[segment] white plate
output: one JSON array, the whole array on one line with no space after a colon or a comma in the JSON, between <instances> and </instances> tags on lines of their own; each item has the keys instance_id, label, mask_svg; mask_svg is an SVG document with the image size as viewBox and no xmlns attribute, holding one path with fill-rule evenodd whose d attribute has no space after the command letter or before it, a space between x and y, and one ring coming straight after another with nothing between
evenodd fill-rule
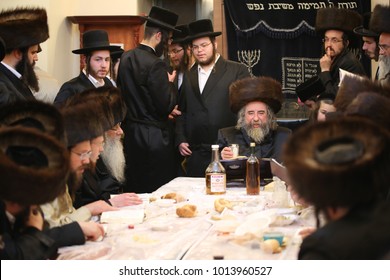
<instances>
[{"instance_id":1,"label":"white plate","mask_svg":"<svg viewBox=\"0 0 390 280\"><path fill-rule=\"evenodd\" d=\"M270 224L271 220L269 217L265 216L258 216L247 220L238 227L235 231L235 235L239 235L237 236L243 235L247 233L251 233L257 236L260 236L265 229L268 228L269 224Z\"/></svg>"}]
</instances>

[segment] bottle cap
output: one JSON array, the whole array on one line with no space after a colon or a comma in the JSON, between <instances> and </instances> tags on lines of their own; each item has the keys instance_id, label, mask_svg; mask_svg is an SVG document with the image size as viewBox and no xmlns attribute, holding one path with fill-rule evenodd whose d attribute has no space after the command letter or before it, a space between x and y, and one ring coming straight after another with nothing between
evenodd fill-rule
<instances>
[{"instance_id":1,"label":"bottle cap","mask_svg":"<svg viewBox=\"0 0 390 280\"><path fill-rule=\"evenodd\" d=\"M219 149L219 145L212 145L211 148L214 149Z\"/></svg>"},{"instance_id":2,"label":"bottle cap","mask_svg":"<svg viewBox=\"0 0 390 280\"><path fill-rule=\"evenodd\" d=\"M255 143L253 142L251 142L250 145L250 147L255 147Z\"/></svg>"}]
</instances>

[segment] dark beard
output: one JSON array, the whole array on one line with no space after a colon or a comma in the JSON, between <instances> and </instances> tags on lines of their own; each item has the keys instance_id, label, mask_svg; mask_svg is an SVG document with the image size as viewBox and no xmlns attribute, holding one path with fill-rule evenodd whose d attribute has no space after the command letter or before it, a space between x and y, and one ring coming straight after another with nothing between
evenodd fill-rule
<instances>
[{"instance_id":1,"label":"dark beard","mask_svg":"<svg viewBox=\"0 0 390 280\"><path fill-rule=\"evenodd\" d=\"M38 78L34 70L33 65L30 64L28 60L27 53L24 52L22 58L18 63L15 68L18 72L22 75L21 80L32 89L36 92L40 91L39 90L39 85Z\"/></svg>"},{"instance_id":2,"label":"dark beard","mask_svg":"<svg viewBox=\"0 0 390 280\"><path fill-rule=\"evenodd\" d=\"M77 173L75 172L70 172L70 174L68 178L68 186L69 192L72 198L73 198L76 191L80 188L83 176L77 176Z\"/></svg>"}]
</instances>

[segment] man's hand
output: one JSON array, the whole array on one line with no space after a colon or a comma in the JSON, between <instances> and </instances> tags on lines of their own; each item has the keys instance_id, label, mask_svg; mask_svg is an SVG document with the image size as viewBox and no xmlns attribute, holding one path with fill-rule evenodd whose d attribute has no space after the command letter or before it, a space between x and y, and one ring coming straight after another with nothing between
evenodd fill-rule
<instances>
[{"instance_id":1,"label":"man's hand","mask_svg":"<svg viewBox=\"0 0 390 280\"><path fill-rule=\"evenodd\" d=\"M94 222L78 222L81 228L86 239L87 240L91 240L96 241L103 238L104 234L104 230L103 226Z\"/></svg>"},{"instance_id":2,"label":"man's hand","mask_svg":"<svg viewBox=\"0 0 390 280\"><path fill-rule=\"evenodd\" d=\"M189 156L193 153L192 152L189 147L189 143L186 143L184 142L179 145L179 151L182 156Z\"/></svg>"},{"instance_id":3,"label":"man's hand","mask_svg":"<svg viewBox=\"0 0 390 280\"><path fill-rule=\"evenodd\" d=\"M176 70L173 70L171 75L169 72L167 72L168 76L169 82L174 82L174 80L176 76Z\"/></svg>"},{"instance_id":4,"label":"man's hand","mask_svg":"<svg viewBox=\"0 0 390 280\"><path fill-rule=\"evenodd\" d=\"M38 229L38 230L42 230L43 228L43 223L44 221L43 216L41 211L37 205L32 205L29 210L29 214L28 218L26 222L26 226L30 227L34 227Z\"/></svg>"},{"instance_id":5,"label":"man's hand","mask_svg":"<svg viewBox=\"0 0 390 280\"><path fill-rule=\"evenodd\" d=\"M229 159L233 158L234 155L232 149L229 147L225 147L221 152L221 158L225 160L225 159Z\"/></svg>"},{"instance_id":6,"label":"man's hand","mask_svg":"<svg viewBox=\"0 0 390 280\"><path fill-rule=\"evenodd\" d=\"M119 209L110 205L106 202L102 200L99 200L85 205L85 207L87 207L91 213L92 216L99 215L102 213L102 212L120 210Z\"/></svg>"},{"instance_id":7,"label":"man's hand","mask_svg":"<svg viewBox=\"0 0 390 280\"><path fill-rule=\"evenodd\" d=\"M115 207L122 207L127 206L143 204L141 199L137 194L133 193L124 193L116 195L108 201Z\"/></svg>"},{"instance_id":8,"label":"man's hand","mask_svg":"<svg viewBox=\"0 0 390 280\"><path fill-rule=\"evenodd\" d=\"M178 111L178 106L177 104L169 115L169 119L172 120L181 115L181 111L179 109Z\"/></svg>"},{"instance_id":9,"label":"man's hand","mask_svg":"<svg viewBox=\"0 0 390 280\"><path fill-rule=\"evenodd\" d=\"M330 71L330 69L332 62L331 51L328 47L324 55L320 60L320 64L321 72L328 71Z\"/></svg>"}]
</instances>

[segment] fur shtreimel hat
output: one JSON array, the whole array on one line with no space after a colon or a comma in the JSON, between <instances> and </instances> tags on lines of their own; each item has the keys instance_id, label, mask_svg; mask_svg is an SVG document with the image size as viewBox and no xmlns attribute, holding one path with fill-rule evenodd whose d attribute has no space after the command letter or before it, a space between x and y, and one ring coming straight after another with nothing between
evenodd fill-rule
<instances>
[{"instance_id":1,"label":"fur shtreimel hat","mask_svg":"<svg viewBox=\"0 0 390 280\"><path fill-rule=\"evenodd\" d=\"M350 76L346 75L343 79L336 96L335 100L334 105L337 111L344 112L348 106L357 95L363 92L375 92L381 95L388 95L390 90L389 86L383 85L366 78L359 76Z\"/></svg>"},{"instance_id":2,"label":"fur shtreimel hat","mask_svg":"<svg viewBox=\"0 0 390 280\"><path fill-rule=\"evenodd\" d=\"M5 55L5 51L6 49L5 44L2 38L0 36L0 61L2 61Z\"/></svg>"},{"instance_id":3,"label":"fur shtreimel hat","mask_svg":"<svg viewBox=\"0 0 390 280\"><path fill-rule=\"evenodd\" d=\"M374 121L379 124L384 128L390 131L390 98L379 94L374 92L362 92L348 105L345 111L345 115L356 115L366 117Z\"/></svg>"},{"instance_id":4,"label":"fur shtreimel hat","mask_svg":"<svg viewBox=\"0 0 390 280\"><path fill-rule=\"evenodd\" d=\"M236 113L244 106L250 102L255 101L260 101L266 103L273 111L276 114L281 108L283 100L282 87L280 83L274 79L269 77L249 77L239 80L238 80L231 84L229 88L230 106L232 112Z\"/></svg>"},{"instance_id":5,"label":"fur shtreimel hat","mask_svg":"<svg viewBox=\"0 0 390 280\"><path fill-rule=\"evenodd\" d=\"M17 9L2 10L0 13L0 35L6 44L6 49L9 50L21 48L39 44L45 41L49 38L49 29L48 27L46 10L41 8L15 8Z\"/></svg>"},{"instance_id":6,"label":"fur shtreimel hat","mask_svg":"<svg viewBox=\"0 0 390 280\"><path fill-rule=\"evenodd\" d=\"M70 166L69 161L69 154L65 146L54 138L46 134L30 128L20 127L5 127L0 130L0 177L3 182L0 191L0 198L9 201L16 202L23 205L40 204L50 202L65 191L65 186Z\"/></svg>"},{"instance_id":7,"label":"fur shtreimel hat","mask_svg":"<svg viewBox=\"0 0 390 280\"><path fill-rule=\"evenodd\" d=\"M100 109L98 109L102 112L100 120L101 120L104 130L106 131L114 126L120 122L122 122L125 117L127 110L126 106L122 97L121 92L119 88L111 87L100 87L87 90L79 93L68 99L67 106L71 106L75 104L92 101L98 102Z\"/></svg>"},{"instance_id":8,"label":"fur shtreimel hat","mask_svg":"<svg viewBox=\"0 0 390 280\"><path fill-rule=\"evenodd\" d=\"M315 26L315 30L320 33L322 33L328 30L340 30L351 34L355 28L362 25L362 16L355 11L347 9L329 8L322 8L317 11L316 21Z\"/></svg>"},{"instance_id":9,"label":"fur shtreimel hat","mask_svg":"<svg viewBox=\"0 0 390 280\"><path fill-rule=\"evenodd\" d=\"M176 31L180 32L180 30L177 30L175 27L176 24L178 19L178 15L169 10L158 7L157 6L153 6L150 11L148 16L142 16L140 17L146 19L146 26L155 27L157 27L168 30Z\"/></svg>"},{"instance_id":10,"label":"fur shtreimel hat","mask_svg":"<svg viewBox=\"0 0 390 280\"><path fill-rule=\"evenodd\" d=\"M107 50L111 52L121 50L120 46L112 45L110 45L108 34L105 30L90 30L85 32L84 32L82 37L83 39L83 48L77 49L72 51L73 53L78 54L87 54L97 50Z\"/></svg>"},{"instance_id":11,"label":"fur shtreimel hat","mask_svg":"<svg viewBox=\"0 0 390 280\"><path fill-rule=\"evenodd\" d=\"M63 117L57 108L52 105L38 100L26 101L15 101L11 104L3 106L0 112L0 125L13 126L19 125L27 127L33 127L54 137L58 140L63 142L65 141Z\"/></svg>"},{"instance_id":12,"label":"fur shtreimel hat","mask_svg":"<svg viewBox=\"0 0 390 280\"><path fill-rule=\"evenodd\" d=\"M371 202L379 197L384 198L388 195L390 183L390 147L389 143L390 137L389 132L368 119L351 116L314 124L303 127L296 131L285 145L283 161L286 167L293 187L300 197L317 208L322 209L326 207L348 207L363 203Z\"/></svg>"},{"instance_id":13,"label":"fur shtreimel hat","mask_svg":"<svg viewBox=\"0 0 390 280\"><path fill-rule=\"evenodd\" d=\"M188 24L189 32L188 41L191 41L198 38L207 37L214 37L218 36L222 34L222 32L214 32L213 25L212 21L208 19L202 19L190 23Z\"/></svg>"},{"instance_id":14,"label":"fur shtreimel hat","mask_svg":"<svg viewBox=\"0 0 390 280\"><path fill-rule=\"evenodd\" d=\"M61 113L63 114L65 131L68 147L72 147L77 144L85 141L90 140L103 135L105 130L103 126L104 122L103 123L101 117L103 113L101 103L97 100L88 100L88 102L84 102L61 108Z\"/></svg>"},{"instance_id":15,"label":"fur shtreimel hat","mask_svg":"<svg viewBox=\"0 0 390 280\"><path fill-rule=\"evenodd\" d=\"M379 34L384 32L385 33L390 33L390 6L380 5L376 5L371 16L370 23L369 25L370 29Z\"/></svg>"}]
</instances>

